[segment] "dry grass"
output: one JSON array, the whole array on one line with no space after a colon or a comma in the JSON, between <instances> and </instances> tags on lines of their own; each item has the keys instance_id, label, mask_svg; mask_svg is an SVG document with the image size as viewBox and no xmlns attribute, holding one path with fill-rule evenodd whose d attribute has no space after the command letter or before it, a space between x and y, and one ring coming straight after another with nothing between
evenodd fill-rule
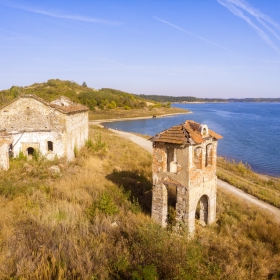
<instances>
[{"instance_id":1,"label":"dry grass","mask_svg":"<svg viewBox=\"0 0 280 280\"><path fill-rule=\"evenodd\" d=\"M29 168L24 161L16 161L9 172L1 172L0 183L1 188L0 203L0 279L269 279L279 279L280 275L280 228L269 215L225 193L219 192L218 200L217 225L203 228L198 226L195 239L189 240L184 232L179 235L163 229L151 221L149 213L151 196L151 154L107 130L91 126L90 132L93 144L83 149L71 165L59 160L55 163L61 167L61 175L55 176L49 172L49 162L28 162ZM107 144L97 146L98 141Z\"/></svg>"},{"instance_id":2,"label":"dry grass","mask_svg":"<svg viewBox=\"0 0 280 280\"><path fill-rule=\"evenodd\" d=\"M226 160L225 158L219 157L217 163L217 174L218 178L227 182L243 190L248 193L253 195L264 201L265 201L277 207L280 207L280 179L274 177L261 175L253 172L248 164L244 164L241 162L236 162L233 160Z\"/></svg>"}]
</instances>

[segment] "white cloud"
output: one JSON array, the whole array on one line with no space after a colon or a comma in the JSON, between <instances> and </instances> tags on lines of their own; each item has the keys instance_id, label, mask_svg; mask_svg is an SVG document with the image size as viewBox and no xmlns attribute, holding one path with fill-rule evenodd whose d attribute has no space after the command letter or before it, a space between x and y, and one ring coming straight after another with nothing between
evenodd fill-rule
<instances>
[{"instance_id":1,"label":"white cloud","mask_svg":"<svg viewBox=\"0 0 280 280\"><path fill-rule=\"evenodd\" d=\"M69 15L57 13L49 12L51 11L42 10L31 7L20 6L10 5L5 5L11 8L19 9L33 13L39 14L55 18L65 19L79 21L94 23L104 24L113 25L118 25L122 23L114 21L113 21L96 18L94 18L78 15Z\"/></svg>"},{"instance_id":2,"label":"white cloud","mask_svg":"<svg viewBox=\"0 0 280 280\"><path fill-rule=\"evenodd\" d=\"M211 44L223 49L232 53L237 54L237 53L223 46L211 41L200 36L194 34L180 27L169 22L154 16L155 19L171 26L179 30L192 36L196 38L204 41Z\"/></svg>"},{"instance_id":3,"label":"white cloud","mask_svg":"<svg viewBox=\"0 0 280 280\"><path fill-rule=\"evenodd\" d=\"M271 35L278 40L280 40L280 36L277 34L277 30L280 30L279 24L274 21L268 16L264 14L257 9L249 5L246 1L240 0L216 0L225 7L236 16L244 20L256 31L265 43L267 44L277 52L280 53L280 50L269 35Z\"/></svg>"}]
</instances>

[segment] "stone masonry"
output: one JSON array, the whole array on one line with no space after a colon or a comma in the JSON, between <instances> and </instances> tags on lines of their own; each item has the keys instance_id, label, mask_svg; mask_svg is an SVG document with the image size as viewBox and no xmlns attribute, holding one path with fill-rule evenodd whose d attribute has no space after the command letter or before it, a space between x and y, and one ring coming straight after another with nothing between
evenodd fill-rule
<instances>
[{"instance_id":1,"label":"stone masonry","mask_svg":"<svg viewBox=\"0 0 280 280\"><path fill-rule=\"evenodd\" d=\"M177 226L181 222L186 223L189 233L193 233L195 229L195 217L197 215L201 224L209 224L214 222L216 218L216 189L217 185L216 170L217 140L223 137L208 128L207 125L200 124L193 121L187 121L180 125L174 126L156 135L150 139L153 143L153 187L152 210L152 218L164 227L167 225L168 209L168 199L171 189L176 189L176 200L175 205Z\"/></svg>"},{"instance_id":2,"label":"stone masonry","mask_svg":"<svg viewBox=\"0 0 280 280\"><path fill-rule=\"evenodd\" d=\"M10 151L15 158L21 152L28 156L32 156L35 150L36 150L49 159L53 159L55 156L60 157L65 156L70 162L74 157L74 149L78 150L83 146L88 138L88 108L80 104L75 103L63 96L49 103L34 95L22 95L0 109L0 129L5 129L6 133L13 138L12 144L10 147Z\"/></svg>"}]
</instances>

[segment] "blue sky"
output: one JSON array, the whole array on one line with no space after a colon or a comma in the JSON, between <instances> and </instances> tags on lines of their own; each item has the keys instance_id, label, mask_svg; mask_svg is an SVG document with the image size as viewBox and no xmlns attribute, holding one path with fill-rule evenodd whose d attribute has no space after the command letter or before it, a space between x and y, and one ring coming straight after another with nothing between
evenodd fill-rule
<instances>
[{"instance_id":1,"label":"blue sky","mask_svg":"<svg viewBox=\"0 0 280 280\"><path fill-rule=\"evenodd\" d=\"M183 0L76 0L64 1L60 0L36 1L29 0L13 1L0 0L0 90L9 88L14 85L25 86L35 83L45 82L49 79L58 79L74 81L81 84L85 81L89 87L97 88L109 87L137 94L159 94L181 96L234 98L255 97L280 97L280 0L274 0Z\"/></svg>"}]
</instances>

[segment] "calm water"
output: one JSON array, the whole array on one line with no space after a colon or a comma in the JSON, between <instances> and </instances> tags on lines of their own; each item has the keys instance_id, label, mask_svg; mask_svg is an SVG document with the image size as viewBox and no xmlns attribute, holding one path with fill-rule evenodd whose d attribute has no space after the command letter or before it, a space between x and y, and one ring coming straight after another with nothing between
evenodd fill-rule
<instances>
[{"instance_id":1,"label":"calm water","mask_svg":"<svg viewBox=\"0 0 280 280\"><path fill-rule=\"evenodd\" d=\"M193 114L176 115L178 116L160 118L129 121L122 121L111 123L104 123L104 125L111 128L116 128L125 131L153 135L174 125L183 123L187 119L196 121L200 123L207 124L209 128L225 137L219 141L218 150L218 155L249 163L253 170L257 172L276 176L280 176L280 103L216 103L205 104L174 104L174 106L191 110Z\"/></svg>"}]
</instances>

